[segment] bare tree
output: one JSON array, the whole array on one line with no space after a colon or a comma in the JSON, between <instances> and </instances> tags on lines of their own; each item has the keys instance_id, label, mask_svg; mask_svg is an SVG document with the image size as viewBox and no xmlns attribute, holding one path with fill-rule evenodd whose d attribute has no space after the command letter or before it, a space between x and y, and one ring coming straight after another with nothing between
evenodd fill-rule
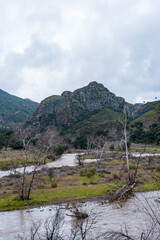
<instances>
[{"instance_id":1,"label":"bare tree","mask_svg":"<svg viewBox=\"0 0 160 240\"><path fill-rule=\"evenodd\" d=\"M124 121L118 120L122 125L123 127L123 135L124 139L123 140L124 140L125 150L126 158L126 162L128 175L128 179L129 183L131 181L130 174L129 159L128 145L127 130L127 121L128 115L127 106L125 106L124 109L124 115L125 113ZM122 141L122 139L120 140Z\"/></svg>"},{"instance_id":2,"label":"bare tree","mask_svg":"<svg viewBox=\"0 0 160 240\"><path fill-rule=\"evenodd\" d=\"M94 228L95 220L96 220L96 216L89 215L89 217L84 220L85 219L81 219L77 221L75 221L73 227L71 231L70 239L73 240L77 240L81 239L82 240L91 239L90 236L89 232Z\"/></svg>"},{"instance_id":3,"label":"bare tree","mask_svg":"<svg viewBox=\"0 0 160 240\"><path fill-rule=\"evenodd\" d=\"M88 155L90 153L91 149L93 149L95 146L95 137L94 136L91 136L87 137L87 147Z\"/></svg>"},{"instance_id":4,"label":"bare tree","mask_svg":"<svg viewBox=\"0 0 160 240\"><path fill-rule=\"evenodd\" d=\"M55 128L54 128L49 127L43 134L37 134L33 136L30 128L23 129L19 129L19 138L22 139L24 152L24 156L23 169L21 184L20 189L20 199L22 200L29 199L30 197L32 187L35 176L38 168L42 163L44 164L49 154L54 155L54 150L57 145L62 142L62 138L59 135ZM32 172L32 176L30 181L27 185L26 175L26 171L28 164L28 157L29 153L35 160L35 165Z\"/></svg>"},{"instance_id":5,"label":"bare tree","mask_svg":"<svg viewBox=\"0 0 160 240\"><path fill-rule=\"evenodd\" d=\"M103 152L104 154L105 147L107 143L106 138L105 136L98 136L100 137L96 137L95 140L95 146L97 158L97 163L100 164L102 160Z\"/></svg>"},{"instance_id":6,"label":"bare tree","mask_svg":"<svg viewBox=\"0 0 160 240\"><path fill-rule=\"evenodd\" d=\"M28 199L28 196L25 196L25 190L26 174L26 169L28 165L28 157L30 145L31 143L32 145L33 141L38 139L39 135L33 136L31 136L30 128L26 129L19 129L19 130L18 134L20 138L21 138L23 143L24 155L23 170L21 183L20 194L20 199L23 200ZM33 179L30 181L32 182L34 178L33 176ZM31 186L29 190L29 191L31 190ZM34 170L34 174L35 176L35 172ZM27 194L27 195L31 195L29 194L31 193Z\"/></svg>"},{"instance_id":7,"label":"bare tree","mask_svg":"<svg viewBox=\"0 0 160 240\"><path fill-rule=\"evenodd\" d=\"M62 228L64 224L64 215L60 209L57 209L55 215L52 217L46 220L44 224L45 232L44 236L46 240L63 240L64 238Z\"/></svg>"},{"instance_id":8,"label":"bare tree","mask_svg":"<svg viewBox=\"0 0 160 240\"><path fill-rule=\"evenodd\" d=\"M77 162L79 166L83 166L83 154L78 153L76 156L76 164Z\"/></svg>"},{"instance_id":9,"label":"bare tree","mask_svg":"<svg viewBox=\"0 0 160 240\"><path fill-rule=\"evenodd\" d=\"M39 148L43 154L42 155L44 165L46 162L47 157L54 157L55 154L54 151L57 146L63 142L63 139L59 134L55 127L48 127L46 131L41 135L41 137L37 143L37 148Z\"/></svg>"}]
</instances>

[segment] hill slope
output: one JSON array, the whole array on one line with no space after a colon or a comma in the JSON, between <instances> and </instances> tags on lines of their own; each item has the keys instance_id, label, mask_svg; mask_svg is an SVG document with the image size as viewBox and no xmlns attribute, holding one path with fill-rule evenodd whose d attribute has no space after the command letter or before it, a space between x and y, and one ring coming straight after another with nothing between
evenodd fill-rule
<instances>
[{"instance_id":1,"label":"hill slope","mask_svg":"<svg viewBox=\"0 0 160 240\"><path fill-rule=\"evenodd\" d=\"M36 108L38 105L39 104L28 99L24 99L11 95L6 92L2 90L0 90L0 127L7 127L14 128L15 125L24 121L33 114L33 112Z\"/></svg>"},{"instance_id":2,"label":"hill slope","mask_svg":"<svg viewBox=\"0 0 160 240\"><path fill-rule=\"evenodd\" d=\"M142 123L146 129L154 123L159 123L159 118L158 109L160 105L160 101L155 101L153 102L149 102L141 106L139 106L134 110L133 115L134 121L133 119L132 123L141 122L143 122Z\"/></svg>"}]
</instances>

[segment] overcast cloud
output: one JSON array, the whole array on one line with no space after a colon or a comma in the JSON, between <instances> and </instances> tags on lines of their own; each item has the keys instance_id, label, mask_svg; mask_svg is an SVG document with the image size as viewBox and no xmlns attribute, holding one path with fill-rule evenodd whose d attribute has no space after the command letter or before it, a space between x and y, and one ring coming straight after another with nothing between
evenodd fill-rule
<instances>
[{"instance_id":1,"label":"overcast cloud","mask_svg":"<svg viewBox=\"0 0 160 240\"><path fill-rule=\"evenodd\" d=\"M59 94L66 90L72 91L86 85L93 80L101 83L116 95L124 97L127 101L132 103L146 101L153 101L155 97L160 98L160 0L154 0L67 0L0 0L0 88L12 94L25 98L29 98L39 102L50 95Z\"/></svg>"}]
</instances>

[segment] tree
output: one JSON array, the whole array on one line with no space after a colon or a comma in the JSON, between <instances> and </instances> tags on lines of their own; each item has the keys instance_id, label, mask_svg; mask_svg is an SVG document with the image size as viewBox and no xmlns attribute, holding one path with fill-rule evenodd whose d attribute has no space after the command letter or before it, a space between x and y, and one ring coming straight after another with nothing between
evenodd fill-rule
<instances>
[{"instance_id":1,"label":"tree","mask_svg":"<svg viewBox=\"0 0 160 240\"><path fill-rule=\"evenodd\" d=\"M18 130L18 138L22 140L23 145L24 155L23 170L21 183L20 190L20 199L23 200L29 200L30 198L31 191L35 176L39 165L47 163L46 162L46 160L48 156L52 156L52 158L55 154L54 149L64 140L59 135L56 129L52 127L48 127L46 131L42 134L39 134L33 135L32 130L29 126L28 128ZM31 176L30 182L27 183L26 168L27 170L28 162L28 156L30 155L35 158L35 163Z\"/></svg>"},{"instance_id":2,"label":"tree","mask_svg":"<svg viewBox=\"0 0 160 240\"><path fill-rule=\"evenodd\" d=\"M0 133L0 151L3 147L3 138L4 138L2 133Z\"/></svg>"},{"instance_id":3,"label":"tree","mask_svg":"<svg viewBox=\"0 0 160 240\"><path fill-rule=\"evenodd\" d=\"M127 131L127 119L128 115L127 106L125 106L124 108L124 112L125 118L124 116L124 121L120 121L120 120L118 121L122 124L123 128L124 144L125 153L126 157L126 162L128 175L128 179L129 183L131 182L130 175L129 160L128 144Z\"/></svg>"},{"instance_id":4,"label":"tree","mask_svg":"<svg viewBox=\"0 0 160 240\"><path fill-rule=\"evenodd\" d=\"M32 176L29 186L27 196L25 192L26 175L26 169L28 165L28 155L30 148L30 144L39 137L39 135L34 136L29 138L28 132L26 132L28 131L24 132L23 138L22 142L23 140L23 145L24 153L25 157L23 165L23 169L21 185L20 192L20 199L22 200L29 199L30 194L31 190L31 189L35 175L37 166L35 166Z\"/></svg>"},{"instance_id":5,"label":"tree","mask_svg":"<svg viewBox=\"0 0 160 240\"><path fill-rule=\"evenodd\" d=\"M83 164L83 155L79 153L79 154L76 155L76 164L77 162L79 166L82 166Z\"/></svg>"},{"instance_id":6,"label":"tree","mask_svg":"<svg viewBox=\"0 0 160 240\"><path fill-rule=\"evenodd\" d=\"M76 149L80 148L78 149L86 149L87 147L87 139L84 135L80 135L76 137L73 143L73 144Z\"/></svg>"},{"instance_id":7,"label":"tree","mask_svg":"<svg viewBox=\"0 0 160 240\"><path fill-rule=\"evenodd\" d=\"M54 158L56 154L57 154L61 155L66 148L66 147L63 146L63 151L62 151L61 147L59 150L58 146L63 143L63 138L59 134L55 127L48 127L46 131L42 134L41 135L41 136L36 143L36 147L38 148L41 153L41 162L42 160L44 165L46 162L47 157L52 158L50 157Z\"/></svg>"}]
</instances>

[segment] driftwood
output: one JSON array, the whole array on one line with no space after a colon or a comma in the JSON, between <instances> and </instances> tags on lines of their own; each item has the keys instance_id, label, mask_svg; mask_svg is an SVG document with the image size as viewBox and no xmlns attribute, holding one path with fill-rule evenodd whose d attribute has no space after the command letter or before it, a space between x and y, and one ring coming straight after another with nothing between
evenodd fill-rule
<instances>
[{"instance_id":1,"label":"driftwood","mask_svg":"<svg viewBox=\"0 0 160 240\"><path fill-rule=\"evenodd\" d=\"M65 214L68 216L74 217L78 220L82 220L88 218L88 214L80 211L79 210L76 206L77 205L73 203L72 205L71 203L72 207L69 207L69 204L66 205L66 209L70 210L70 212L74 213L70 215L71 214Z\"/></svg>"},{"instance_id":2,"label":"driftwood","mask_svg":"<svg viewBox=\"0 0 160 240\"><path fill-rule=\"evenodd\" d=\"M109 200L110 203L115 201L126 200L130 197L133 196L133 188L135 187L136 183L132 184L131 186L128 184L123 185L123 186L116 191Z\"/></svg>"}]
</instances>

